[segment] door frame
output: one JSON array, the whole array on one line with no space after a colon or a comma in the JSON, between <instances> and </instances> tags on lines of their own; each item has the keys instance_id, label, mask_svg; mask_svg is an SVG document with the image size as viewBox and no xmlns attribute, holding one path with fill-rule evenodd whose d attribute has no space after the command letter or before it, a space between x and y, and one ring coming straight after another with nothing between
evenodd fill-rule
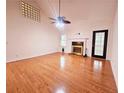
<instances>
[{"instance_id":1,"label":"door frame","mask_svg":"<svg viewBox=\"0 0 124 93\"><path fill-rule=\"evenodd\" d=\"M106 30L99 30L93 31L92 42L92 57L96 57L106 59L107 48L107 44L108 34L108 29L104 29ZM95 50L95 33L100 33L101 32L105 32L104 46L103 52L103 56L99 56L94 54Z\"/></svg>"}]
</instances>

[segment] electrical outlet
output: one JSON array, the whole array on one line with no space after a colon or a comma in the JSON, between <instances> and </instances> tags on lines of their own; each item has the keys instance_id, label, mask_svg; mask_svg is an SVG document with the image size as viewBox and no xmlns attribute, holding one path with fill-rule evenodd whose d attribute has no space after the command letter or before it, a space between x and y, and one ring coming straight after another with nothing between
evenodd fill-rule
<instances>
[{"instance_id":1,"label":"electrical outlet","mask_svg":"<svg viewBox=\"0 0 124 93\"><path fill-rule=\"evenodd\" d=\"M6 42L6 45L8 45L8 42Z\"/></svg>"},{"instance_id":2,"label":"electrical outlet","mask_svg":"<svg viewBox=\"0 0 124 93\"><path fill-rule=\"evenodd\" d=\"M17 58L18 56L16 53L15 57Z\"/></svg>"}]
</instances>

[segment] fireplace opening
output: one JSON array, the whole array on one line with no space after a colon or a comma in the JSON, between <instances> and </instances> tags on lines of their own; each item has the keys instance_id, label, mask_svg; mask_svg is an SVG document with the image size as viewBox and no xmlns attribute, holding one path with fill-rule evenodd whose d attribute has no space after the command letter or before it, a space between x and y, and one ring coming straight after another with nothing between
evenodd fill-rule
<instances>
[{"instance_id":1,"label":"fireplace opening","mask_svg":"<svg viewBox=\"0 0 124 93\"><path fill-rule=\"evenodd\" d=\"M83 42L72 42L72 53L78 55L83 55Z\"/></svg>"}]
</instances>

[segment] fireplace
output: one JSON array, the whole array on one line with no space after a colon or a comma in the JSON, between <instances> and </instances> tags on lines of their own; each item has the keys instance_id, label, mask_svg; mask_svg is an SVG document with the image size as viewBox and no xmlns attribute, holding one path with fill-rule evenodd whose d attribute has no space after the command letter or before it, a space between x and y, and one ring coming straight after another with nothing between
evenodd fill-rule
<instances>
[{"instance_id":1,"label":"fireplace","mask_svg":"<svg viewBox=\"0 0 124 93\"><path fill-rule=\"evenodd\" d=\"M78 55L83 55L83 46L84 46L83 42L72 42L72 53Z\"/></svg>"}]
</instances>

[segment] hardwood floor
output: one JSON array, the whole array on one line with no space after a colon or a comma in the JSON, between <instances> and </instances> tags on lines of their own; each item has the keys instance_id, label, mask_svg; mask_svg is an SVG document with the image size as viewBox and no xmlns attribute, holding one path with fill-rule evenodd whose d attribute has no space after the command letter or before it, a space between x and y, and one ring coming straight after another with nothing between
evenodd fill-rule
<instances>
[{"instance_id":1,"label":"hardwood floor","mask_svg":"<svg viewBox=\"0 0 124 93\"><path fill-rule=\"evenodd\" d=\"M61 55L61 53L57 53L53 54L42 56L24 60L19 61L11 63L7 63L7 93L117 93L117 89L115 83L111 68L110 63L106 61L93 58L85 58L80 56L72 55L64 54L66 55Z\"/></svg>"}]
</instances>

